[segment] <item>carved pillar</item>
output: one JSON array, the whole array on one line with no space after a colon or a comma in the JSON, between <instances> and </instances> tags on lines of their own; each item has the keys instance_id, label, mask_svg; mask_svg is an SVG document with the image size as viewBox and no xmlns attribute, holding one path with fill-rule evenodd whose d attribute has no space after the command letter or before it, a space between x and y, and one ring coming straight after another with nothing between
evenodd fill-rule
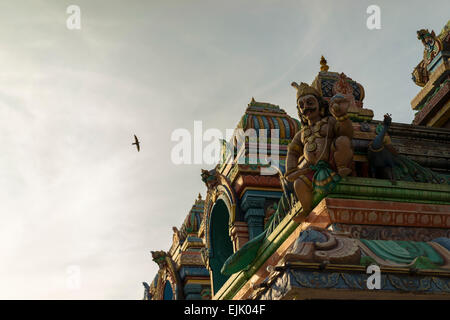
<instances>
[{"instance_id":1,"label":"carved pillar","mask_svg":"<svg viewBox=\"0 0 450 320\"><path fill-rule=\"evenodd\" d=\"M265 214L264 210L265 198L261 197L249 196L245 195L242 199L241 206L242 209L245 213L244 218L248 225L249 235L250 240L259 235L264 229L264 220Z\"/></svg>"},{"instance_id":2,"label":"carved pillar","mask_svg":"<svg viewBox=\"0 0 450 320\"><path fill-rule=\"evenodd\" d=\"M238 250L249 240L249 236L248 227L247 223L240 221L235 221L231 227L230 230L231 240L232 238L234 253Z\"/></svg>"}]
</instances>

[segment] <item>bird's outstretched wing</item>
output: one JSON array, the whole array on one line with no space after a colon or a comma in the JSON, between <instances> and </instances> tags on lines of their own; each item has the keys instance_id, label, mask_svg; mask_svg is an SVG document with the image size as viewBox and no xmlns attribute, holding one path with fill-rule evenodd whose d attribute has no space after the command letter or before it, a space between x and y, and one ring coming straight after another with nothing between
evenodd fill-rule
<instances>
[{"instance_id":1,"label":"bird's outstretched wing","mask_svg":"<svg viewBox=\"0 0 450 320\"><path fill-rule=\"evenodd\" d=\"M136 135L134 135L135 141L133 144L134 146L135 144L139 153L140 150L140 143Z\"/></svg>"}]
</instances>

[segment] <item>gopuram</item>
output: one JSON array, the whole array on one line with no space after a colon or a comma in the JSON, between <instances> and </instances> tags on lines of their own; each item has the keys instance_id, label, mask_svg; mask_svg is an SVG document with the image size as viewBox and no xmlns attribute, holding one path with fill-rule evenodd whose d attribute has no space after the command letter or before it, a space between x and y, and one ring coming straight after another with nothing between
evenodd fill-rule
<instances>
[{"instance_id":1,"label":"gopuram","mask_svg":"<svg viewBox=\"0 0 450 320\"><path fill-rule=\"evenodd\" d=\"M395 115L386 114L382 120L375 120L373 111L364 107L364 87L343 73L330 71L324 56L320 61L320 70L312 83L292 82L293 96L297 104L298 118L290 116L277 105L251 100L236 128L234 138L223 145L222 160L213 170L202 170L201 177L207 188L206 199L198 197L180 229L173 227L173 242L169 250L152 252L153 259L160 268L152 283L144 283L144 299L421 299L450 299L450 21L438 35L422 28L416 35L424 45L423 58L412 73L412 80L423 89L411 100L411 107L416 113L412 124L395 123ZM255 153L263 145L268 158L276 156L279 170ZM256 132L254 137L241 133Z\"/></svg>"}]
</instances>

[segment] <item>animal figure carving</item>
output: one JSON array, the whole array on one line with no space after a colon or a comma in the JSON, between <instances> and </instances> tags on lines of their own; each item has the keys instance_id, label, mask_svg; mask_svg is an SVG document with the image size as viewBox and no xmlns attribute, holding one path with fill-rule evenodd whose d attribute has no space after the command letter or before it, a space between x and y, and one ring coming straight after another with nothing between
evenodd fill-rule
<instances>
[{"instance_id":1,"label":"animal figure carving","mask_svg":"<svg viewBox=\"0 0 450 320\"><path fill-rule=\"evenodd\" d=\"M370 168L370 173L373 178L384 179L389 179L394 185L396 182L394 173L394 169L395 163L394 158L397 154L396 150L392 147L390 139L386 134L392 121L391 114L385 114L383 124L374 140L369 144L368 149L368 157Z\"/></svg>"},{"instance_id":2,"label":"animal figure carving","mask_svg":"<svg viewBox=\"0 0 450 320\"><path fill-rule=\"evenodd\" d=\"M202 180L206 185L208 189L213 188L218 184L218 175L216 169L209 170L201 169L201 178Z\"/></svg>"}]
</instances>

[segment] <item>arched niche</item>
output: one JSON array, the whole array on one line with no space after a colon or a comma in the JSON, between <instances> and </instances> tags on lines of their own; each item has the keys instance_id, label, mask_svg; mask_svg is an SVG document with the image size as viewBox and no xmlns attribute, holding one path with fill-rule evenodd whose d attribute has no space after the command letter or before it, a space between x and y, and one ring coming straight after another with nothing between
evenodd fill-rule
<instances>
[{"instance_id":1,"label":"arched niche","mask_svg":"<svg viewBox=\"0 0 450 320\"><path fill-rule=\"evenodd\" d=\"M171 285L170 282L171 281L166 281L164 287L163 296L163 300L174 300L173 290Z\"/></svg>"},{"instance_id":2,"label":"arched niche","mask_svg":"<svg viewBox=\"0 0 450 320\"><path fill-rule=\"evenodd\" d=\"M223 275L220 271L227 258L233 254L233 244L229 235L229 226L230 214L226 204L221 198L215 203L210 216L209 237L210 235L210 258L209 263L211 271L211 277L213 294L216 294L230 276Z\"/></svg>"}]
</instances>

